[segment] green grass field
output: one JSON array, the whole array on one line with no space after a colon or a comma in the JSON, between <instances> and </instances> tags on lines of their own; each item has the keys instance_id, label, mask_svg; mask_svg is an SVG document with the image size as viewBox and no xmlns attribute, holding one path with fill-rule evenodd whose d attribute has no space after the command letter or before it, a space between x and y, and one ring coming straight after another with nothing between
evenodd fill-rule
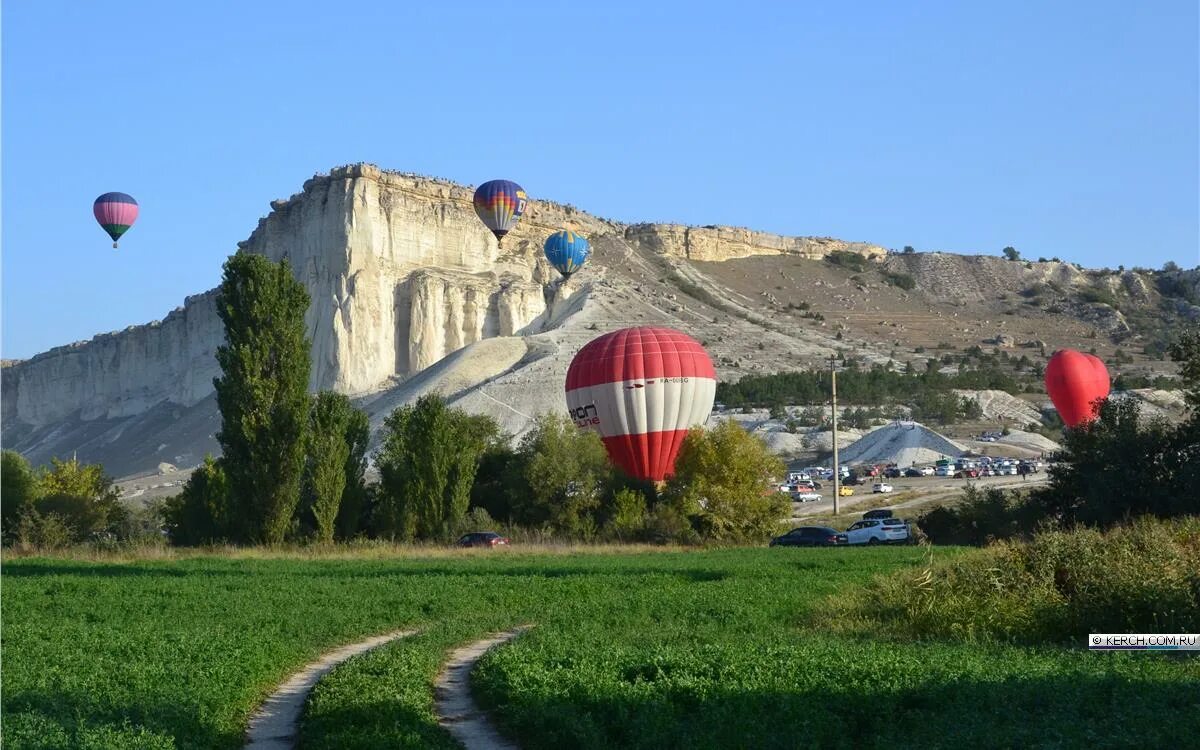
<instances>
[{"instance_id":1,"label":"green grass field","mask_svg":"<svg viewBox=\"0 0 1200 750\"><path fill-rule=\"evenodd\" d=\"M527 748L690 747L1185 747L1200 735L1200 660L1147 653L1101 654L1066 648L972 645L955 641L893 642L829 633L813 624L831 596L864 584L876 573L922 564L917 548L830 550L754 549L709 551L425 554L384 559L213 557L123 563L38 559L6 559L2 573L4 747L12 748L236 748L253 707L288 674L329 648L400 627L421 627L422 634L349 661L320 682L305 713L301 743L306 748L455 747L433 720L431 682L447 649L497 629L534 622L534 630L484 658L474 676L475 692L510 735Z\"/></svg>"}]
</instances>

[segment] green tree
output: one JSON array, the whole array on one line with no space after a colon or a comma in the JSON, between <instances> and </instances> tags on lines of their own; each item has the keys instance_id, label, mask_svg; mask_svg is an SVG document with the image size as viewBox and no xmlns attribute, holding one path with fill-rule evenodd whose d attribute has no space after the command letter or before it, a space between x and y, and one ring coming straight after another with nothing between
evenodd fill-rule
<instances>
[{"instance_id":1,"label":"green tree","mask_svg":"<svg viewBox=\"0 0 1200 750\"><path fill-rule=\"evenodd\" d=\"M675 474L669 478L661 499L691 519L694 528L704 538L720 541L756 541L768 537L776 531L781 520L787 517L790 506L783 494L770 491L771 480L781 477L786 470L782 461L768 450L765 444L729 419L710 430L692 428L685 438L675 465Z\"/></svg>"},{"instance_id":2,"label":"green tree","mask_svg":"<svg viewBox=\"0 0 1200 750\"><path fill-rule=\"evenodd\" d=\"M223 460L206 455L202 464L195 469L184 486L183 491L165 502L162 515L171 542L178 545L191 546L224 542L234 535L234 520L231 505L231 495L228 479L223 467Z\"/></svg>"},{"instance_id":3,"label":"green tree","mask_svg":"<svg viewBox=\"0 0 1200 750\"><path fill-rule=\"evenodd\" d=\"M903 254L911 254L915 253L915 249L911 246L907 245L903 247Z\"/></svg>"},{"instance_id":4,"label":"green tree","mask_svg":"<svg viewBox=\"0 0 1200 750\"><path fill-rule=\"evenodd\" d=\"M612 537L623 542L633 541L645 529L647 518L647 503L643 493L631 488L623 488L614 493L611 504L610 514L604 526L604 530Z\"/></svg>"},{"instance_id":5,"label":"green tree","mask_svg":"<svg viewBox=\"0 0 1200 750\"><path fill-rule=\"evenodd\" d=\"M537 418L533 428L522 438L510 467L511 473L507 484L513 516L518 522L533 526L549 526L560 533L587 538L596 532L604 498L613 474L603 443L594 432L579 429L568 417L544 413Z\"/></svg>"},{"instance_id":6,"label":"green tree","mask_svg":"<svg viewBox=\"0 0 1200 750\"><path fill-rule=\"evenodd\" d=\"M513 466L516 460L515 452L506 441L498 441L482 453L471 492L471 507L481 509L487 512L489 516L503 522L513 522L514 516L511 501L515 494L509 488L509 481L519 481L519 477Z\"/></svg>"},{"instance_id":7,"label":"green tree","mask_svg":"<svg viewBox=\"0 0 1200 750\"><path fill-rule=\"evenodd\" d=\"M216 357L223 374L214 380L222 424L216 436L223 450L223 466L228 479L236 525L233 530L238 541L281 542L289 530L299 498L309 403L307 389L310 367L310 344L305 334L304 315L310 303L306 290L293 276L288 262L274 263L260 255L239 253L228 259L215 303L225 330L225 343L217 348Z\"/></svg>"},{"instance_id":8,"label":"green tree","mask_svg":"<svg viewBox=\"0 0 1200 750\"><path fill-rule=\"evenodd\" d=\"M1200 328L1193 327L1180 333L1169 349L1172 359L1180 363L1179 377L1185 384L1184 392L1186 400L1193 411L1193 419L1197 416L1196 412L1200 410Z\"/></svg>"},{"instance_id":9,"label":"green tree","mask_svg":"<svg viewBox=\"0 0 1200 750\"><path fill-rule=\"evenodd\" d=\"M15 538L17 520L26 509L32 508L39 495L39 488L36 474L27 460L15 451L3 450L0 466L0 529L6 542Z\"/></svg>"},{"instance_id":10,"label":"green tree","mask_svg":"<svg viewBox=\"0 0 1200 750\"><path fill-rule=\"evenodd\" d=\"M364 477L367 463L367 453L370 435L369 421L366 412L355 408L350 414L349 420L346 425L345 442L348 447L345 472L346 483L336 521L338 532L342 539L352 539L364 525L364 517L366 510L366 489Z\"/></svg>"},{"instance_id":11,"label":"green tree","mask_svg":"<svg viewBox=\"0 0 1200 750\"><path fill-rule=\"evenodd\" d=\"M73 541L85 541L98 533L117 533L127 520L129 511L119 502L119 492L100 464L84 464L73 458L68 461L52 458L50 468L42 472L39 478L37 509L42 515L56 514L74 531Z\"/></svg>"},{"instance_id":12,"label":"green tree","mask_svg":"<svg viewBox=\"0 0 1200 750\"><path fill-rule=\"evenodd\" d=\"M341 504L348 485L347 471L350 467L351 444L348 440L354 409L346 395L325 391L313 398L309 422L306 467L304 485L311 500L311 510L318 541L327 543L332 542Z\"/></svg>"},{"instance_id":13,"label":"green tree","mask_svg":"<svg viewBox=\"0 0 1200 750\"><path fill-rule=\"evenodd\" d=\"M1010 246L1003 248L1003 254L1007 260L1012 261L1016 261L1020 260L1020 253L1014 248Z\"/></svg>"},{"instance_id":14,"label":"green tree","mask_svg":"<svg viewBox=\"0 0 1200 750\"><path fill-rule=\"evenodd\" d=\"M471 490L480 458L499 434L498 424L491 417L472 415L448 407L439 395L422 396L415 404L396 409L384 423L384 442L374 458L382 476L377 521L381 535L395 539L444 539L459 525L469 508Z\"/></svg>"}]
</instances>

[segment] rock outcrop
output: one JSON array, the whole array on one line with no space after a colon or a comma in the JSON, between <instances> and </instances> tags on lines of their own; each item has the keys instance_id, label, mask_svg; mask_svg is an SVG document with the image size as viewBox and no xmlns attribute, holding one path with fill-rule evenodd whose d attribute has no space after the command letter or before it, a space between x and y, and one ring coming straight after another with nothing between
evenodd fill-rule
<instances>
[{"instance_id":1,"label":"rock outcrop","mask_svg":"<svg viewBox=\"0 0 1200 750\"><path fill-rule=\"evenodd\" d=\"M271 210L238 250L289 262L312 299L305 321L312 344L311 389L332 389L364 399L434 365L456 351L493 337L529 337L581 313L607 263L654 264L632 258L641 249L669 263L783 253L816 259L838 249L881 259L886 251L876 246L819 238L794 238L723 227L692 228L674 225L624 225L594 217L565 205L535 199L501 249L473 212L471 188L440 180L386 171L362 164L339 168L306 181L300 194L271 202ZM4 362L2 399L5 443L40 459L69 448L67 439L118 450L134 423L142 430L137 449L159 454L146 457L148 471L164 459L191 466L213 447L212 381L219 373L214 355L223 338L213 290L190 298L163 320L54 349L24 361ZM566 225L591 237L596 251L587 283L563 283L541 254L543 238ZM648 314L717 320L709 311L699 315L674 302L664 311L652 304L628 325ZM643 302L614 291L607 319L622 320ZM168 425L171 418L188 421L188 440L171 440Z\"/></svg>"},{"instance_id":2,"label":"rock outcrop","mask_svg":"<svg viewBox=\"0 0 1200 750\"><path fill-rule=\"evenodd\" d=\"M741 228L717 226L694 227L672 224L637 224L625 228L625 239L638 248L662 255L697 261L721 261L758 255L795 255L805 259L818 260L838 251L858 253L878 262L887 256L886 249L875 245L842 241L830 238L800 237L788 237Z\"/></svg>"}]
</instances>

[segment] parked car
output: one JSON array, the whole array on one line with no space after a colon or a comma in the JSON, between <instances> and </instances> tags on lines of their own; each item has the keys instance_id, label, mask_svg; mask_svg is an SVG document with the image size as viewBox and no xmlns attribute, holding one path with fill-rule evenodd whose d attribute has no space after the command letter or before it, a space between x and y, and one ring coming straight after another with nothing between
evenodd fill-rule
<instances>
[{"instance_id":1,"label":"parked car","mask_svg":"<svg viewBox=\"0 0 1200 750\"><path fill-rule=\"evenodd\" d=\"M821 500L822 498L820 494L814 491L797 491L790 494L793 501L804 503L805 502L813 502Z\"/></svg>"},{"instance_id":2,"label":"parked car","mask_svg":"<svg viewBox=\"0 0 1200 750\"><path fill-rule=\"evenodd\" d=\"M922 476L935 476L935 468L926 466L919 469Z\"/></svg>"},{"instance_id":3,"label":"parked car","mask_svg":"<svg viewBox=\"0 0 1200 750\"><path fill-rule=\"evenodd\" d=\"M854 489L845 485L841 485L839 488L839 496L846 497L854 495Z\"/></svg>"},{"instance_id":4,"label":"parked car","mask_svg":"<svg viewBox=\"0 0 1200 750\"><path fill-rule=\"evenodd\" d=\"M472 532L464 535L457 540L456 545L462 547L481 547L490 548L500 546L505 546L510 544L510 540L495 532Z\"/></svg>"},{"instance_id":5,"label":"parked car","mask_svg":"<svg viewBox=\"0 0 1200 750\"><path fill-rule=\"evenodd\" d=\"M897 467L889 467L884 470L883 475L886 478L900 478L902 475L902 470Z\"/></svg>"},{"instance_id":6,"label":"parked car","mask_svg":"<svg viewBox=\"0 0 1200 750\"><path fill-rule=\"evenodd\" d=\"M905 470L903 476L911 478L918 478L922 476L921 470L914 467L912 467Z\"/></svg>"},{"instance_id":7,"label":"parked car","mask_svg":"<svg viewBox=\"0 0 1200 750\"><path fill-rule=\"evenodd\" d=\"M797 491L815 491L820 490L822 486L820 482L809 480L796 482L795 489Z\"/></svg>"},{"instance_id":8,"label":"parked car","mask_svg":"<svg viewBox=\"0 0 1200 750\"><path fill-rule=\"evenodd\" d=\"M967 478L976 478L980 476L980 469L969 468L956 471L953 477L958 479Z\"/></svg>"},{"instance_id":9,"label":"parked car","mask_svg":"<svg viewBox=\"0 0 1200 750\"><path fill-rule=\"evenodd\" d=\"M809 526L795 528L783 535L773 538L768 546L840 546L848 544L847 535L832 528L824 527Z\"/></svg>"},{"instance_id":10,"label":"parked car","mask_svg":"<svg viewBox=\"0 0 1200 750\"><path fill-rule=\"evenodd\" d=\"M873 485L873 493L889 493L894 490L893 486L889 484L880 482Z\"/></svg>"},{"instance_id":11,"label":"parked car","mask_svg":"<svg viewBox=\"0 0 1200 750\"><path fill-rule=\"evenodd\" d=\"M935 471L935 476L942 477L952 477L954 473L955 469L950 466L938 466Z\"/></svg>"},{"instance_id":12,"label":"parked car","mask_svg":"<svg viewBox=\"0 0 1200 750\"><path fill-rule=\"evenodd\" d=\"M847 539L849 544L862 544L899 543L908 541L909 533L907 525L903 520L893 518L867 519L854 523L846 532Z\"/></svg>"},{"instance_id":13,"label":"parked car","mask_svg":"<svg viewBox=\"0 0 1200 750\"><path fill-rule=\"evenodd\" d=\"M890 509L873 509L865 512L862 517L863 520L882 519L894 517L894 511Z\"/></svg>"}]
</instances>

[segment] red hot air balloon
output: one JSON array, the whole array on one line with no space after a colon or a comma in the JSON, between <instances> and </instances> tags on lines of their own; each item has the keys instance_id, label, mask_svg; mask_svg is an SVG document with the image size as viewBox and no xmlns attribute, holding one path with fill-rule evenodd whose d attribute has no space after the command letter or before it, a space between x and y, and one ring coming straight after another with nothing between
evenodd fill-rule
<instances>
[{"instance_id":1,"label":"red hot air balloon","mask_svg":"<svg viewBox=\"0 0 1200 750\"><path fill-rule=\"evenodd\" d=\"M1095 402L1108 396L1110 389L1110 379L1106 367L1099 358L1070 349L1054 352L1045 369L1045 387L1064 423L1069 427L1075 427L1095 419Z\"/></svg>"},{"instance_id":2,"label":"red hot air balloon","mask_svg":"<svg viewBox=\"0 0 1200 750\"><path fill-rule=\"evenodd\" d=\"M603 335L586 344L573 359L566 376L566 398L570 414L579 427L599 432L612 462L632 477L660 482L673 472L676 458L688 428L703 424L712 410L716 385L715 371L709 356L696 340L674 329L658 327L633 327Z\"/></svg>"}]
</instances>

